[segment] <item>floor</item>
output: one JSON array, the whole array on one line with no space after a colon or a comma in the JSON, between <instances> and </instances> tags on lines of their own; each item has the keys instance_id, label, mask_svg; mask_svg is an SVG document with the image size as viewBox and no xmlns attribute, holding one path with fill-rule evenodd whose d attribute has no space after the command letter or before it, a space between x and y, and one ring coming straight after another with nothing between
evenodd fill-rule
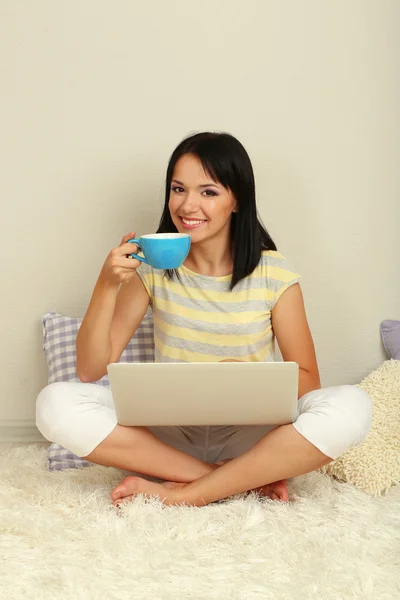
<instances>
[{"instance_id":1,"label":"floor","mask_svg":"<svg viewBox=\"0 0 400 600\"><path fill-rule=\"evenodd\" d=\"M42 447L50 446L50 442L0 442L0 452L8 450L14 447L21 446L27 446L34 443L35 444Z\"/></svg>"},{"instance_id":2,"label":"floor","mask_svg":"<svg viewBox=\"0 0 400 600\"><path fill-rule=\"evenodd\" d=\"M377 600L400 598L400 565L398 560L400 543L400 485L393 488L385 497L369 497L358 489L315 472L296 478L289 482L291 503L285 504L251 495L234 497L202 508L182 506L166 507L158 501L139 496L118 510L110 502L110 492L121 480L121 470L94 465L89 468L52 472L46 469L47 442L34 443L0 443L0 565L1 597L10 600L37 598L44 600L92 600L100 598L131 600L133 595L138 598L172 600L190 597L199 600L249 600L278 598L282 600Z\"/></svg>"}]
</instances>

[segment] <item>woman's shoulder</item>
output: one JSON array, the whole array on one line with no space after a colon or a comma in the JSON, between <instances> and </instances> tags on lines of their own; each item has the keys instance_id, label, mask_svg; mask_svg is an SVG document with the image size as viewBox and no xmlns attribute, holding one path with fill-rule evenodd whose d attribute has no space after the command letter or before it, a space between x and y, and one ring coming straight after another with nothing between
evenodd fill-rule
<instances>
[{"instance_id":1,"label":"woman's shoulder","mask_svg":"<svg viewBox=\"0 0 400 600\"><path fill-rule=\"evenodd\" d=\"M276 250L262 250L259 266L264 267L269 267L267 266L282 268L293 268L293 261L289 258Z\"/></svg>"},{"instance_id":2,"label":"woman's shoulder","mask_svg":"<svg viewBox=\"0 0 400 600\"><path fill-rule=\"evenodd\" d=\"M285 281L293 279L300 279L300 275L295 266L294 261L278 251L272 250L263 250L261 256L259 264L257 268L259 276Z\"/></svg>"},{"instance_id":3,"label":"woman's shoulder","mask_svg":"<svg viewBox=\"0 0 400 600\"><path fill-rule=\"evenodd\" d=\"M261 259L265 260L279 258L284 258L282 254L279 251L275 250L269 250L263 249L261 253Z\"/></svg>"}]
</instances>

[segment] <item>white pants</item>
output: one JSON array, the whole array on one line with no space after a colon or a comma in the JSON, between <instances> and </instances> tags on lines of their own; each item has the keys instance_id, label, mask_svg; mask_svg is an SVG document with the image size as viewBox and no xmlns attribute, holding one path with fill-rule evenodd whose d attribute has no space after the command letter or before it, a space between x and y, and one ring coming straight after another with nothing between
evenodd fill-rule
<instances>
[{"instance_id":1,"label":"white pants","mask_svg":"<svg viewBox=\"0 0 400 600\"><path fill-rule=\"evenodd\" d=\"M36 408L36 423L39 430L45 438L52 442L56 442L80 457L86 457L110 434L117 424L117 420L111 392L109 388L89 383L78 383L61 382L51 384L44 388L38 396ZM299 398L298 418L293 424L297 431L324 454L334 459L363 441L371 428L372 414L372 402L367 393L355 386L343 385L312 391ZM161 441L208 463L236 457L254 446L266 434L278 425L226 425L224 426L202 426L190 427L166 426L148 427Z\"/></svg>"}]
</instances>

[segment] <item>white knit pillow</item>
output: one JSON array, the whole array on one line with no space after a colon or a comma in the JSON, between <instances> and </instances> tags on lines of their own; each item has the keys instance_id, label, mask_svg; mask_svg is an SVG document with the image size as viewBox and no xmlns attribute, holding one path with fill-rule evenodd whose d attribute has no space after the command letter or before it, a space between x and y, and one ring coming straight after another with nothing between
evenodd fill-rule
<instances>
[{"instance_id":1,"label":"white knit pillow","mask_svg":"<svg viewBox=\"0 0 400 600\"><path fill-rule=\"evenodd\" d=\"M381 495L386 492L394 485L400 482L400 360L391 359L384 362L381 366L371 373L357 386L367 392L373 401L372 428L362 444L351 449L335 460L323 467L319 471L356 486L367 493L376 496Z\"/></svg>"}]
</instances>

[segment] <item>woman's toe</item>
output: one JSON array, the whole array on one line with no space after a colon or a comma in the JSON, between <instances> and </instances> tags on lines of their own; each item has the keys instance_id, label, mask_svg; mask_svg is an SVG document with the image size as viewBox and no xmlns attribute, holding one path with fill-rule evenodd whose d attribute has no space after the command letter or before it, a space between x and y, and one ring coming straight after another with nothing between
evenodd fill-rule
<instances>
[{"instance_id":1,"label":"woman's toe","mask_svg":"<svg viewBox=\"0 0 400 600\"><path fill-rule=\"evenodd\" d=\"M261 487L256 489L259 493L271 499L284 502L288 502L289 496L287 488L287 484L286 480L280 480L282 481L275 482Z\"/></svg>"},{"instance_id":2,"label":"woman's toe","mask_svg":"<svg viewBox=\"0 0 400 600\"><path fill-rule=\"evenodd\" d=\"M275 484L273 490L276 496L276 499L282 501L287 502L289 499L289 497L286 480L281 480Z\"/></svg>"},{"instance_id":3,"label":"woman's toe","mask_svg":"<svg viewBox=\"0 0 400 600\"><path fill-rule=\"evenodd\" d=\"M114 489L111 494L111 497L113 501L123 498L129 495L133 495L138 489L138 478L134 476L128 476L117 486Z\"/></svg>"},{"instance_id":4,"label":"woman's toe","mask_svg":"<svg viewBox=\"0 0 400 600\"><path fill-rule=\"evenodd\" d=\"M114 506L118 507L119 506L122 504L127 503L132 501L134 496L132 495L128 495L121 498L119 498L113 501Z\"/></svg>"}]
</instances>

